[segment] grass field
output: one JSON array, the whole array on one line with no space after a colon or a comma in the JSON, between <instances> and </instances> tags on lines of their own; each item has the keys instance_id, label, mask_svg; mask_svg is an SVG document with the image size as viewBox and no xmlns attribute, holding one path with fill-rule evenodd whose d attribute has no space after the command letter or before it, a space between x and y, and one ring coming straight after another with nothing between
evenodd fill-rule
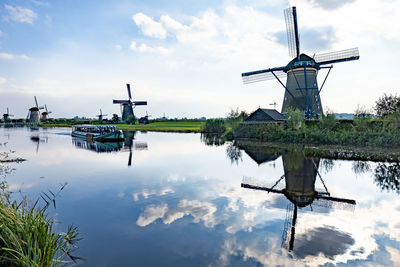
<instances>
[{"instance_id":1,"label":"grass field","mask_svg":"<svg viewBox=\"0 0 400 267\"><path fill-rule=\"evenodd\" d=\"M171 132L200 132L201 128L204 123L199 121L197 122L175 121L169 121L165 122L156 122L148 124L137 124L133 125L127 124L118 124L118 129L125 130L139 130L148 131Z\"/></svg>"}]
</instances>

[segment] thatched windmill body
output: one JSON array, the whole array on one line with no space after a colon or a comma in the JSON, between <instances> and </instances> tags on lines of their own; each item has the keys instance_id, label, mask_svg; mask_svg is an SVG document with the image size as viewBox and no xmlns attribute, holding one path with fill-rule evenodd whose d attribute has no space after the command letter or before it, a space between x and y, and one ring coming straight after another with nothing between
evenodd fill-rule
<instances>
[{"instance_id":1,"label":"thatched windmill body","mask_svg":"<svg viewBox=\"0 0 400 267\"><path fill-rule=\"evenodd\" d=\"M53 111L48 111L47 106L45 103L45 110L46 111L42 112L41 116L41 120L44 121L48 120L49 118L49 114L53 113L51 112Z\"/></svg>"},{"instance_id":2,"label":"thatched windmill body","mask_svg":"<svg viewBox=\"0 0 400 267\"><path fill-rule=\"evenodd\" d=\"M39 106L38 103L36 96L34 96L35 104L36 106L30 108L28 114L27 118L29 123L39 123L40 121L40 110L45 108L43 106Z\"/></svg>"},{"instance_id":3,"label":"thatched windmill body","mask_svg":"<svg viewBox=\"0 0 400 267\"><path fill-rule=\"evenodd\" d=\"M311 118L318 118L323 113L321 101L320 97L320 93L331 70L333 62L335 63L359 59L359 53L358 48L354 48L333 52L314 55L312 57L300 52L300 45L297 21L296 7L292 7L284 10L286 25L289 51L289 55L294 58L285 66L272 68L249 72L242 73L242 77L244 84L273 79L277 79L280 84L284 87L285 91L281 113L286 113L289 108L295 109L299 109L304 112L304 117L308 119ZM319 70L324 68L329 69L320 88L318 85L317 78ZM286 86L279 78L286 78Z\"/></svg>"}]
</instances>

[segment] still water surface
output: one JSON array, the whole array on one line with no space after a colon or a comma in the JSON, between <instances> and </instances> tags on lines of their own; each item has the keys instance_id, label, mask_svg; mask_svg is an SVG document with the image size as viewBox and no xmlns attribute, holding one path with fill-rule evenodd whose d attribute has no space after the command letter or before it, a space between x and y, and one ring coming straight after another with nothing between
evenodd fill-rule
<instances>
[{"instance_id":1,"label":"still water surface","mask_svg":"<svg viewBox=\"0 0 400 267\"><path fill-rule=\"evenodd\" d=\"M400 239L399 164L348 161L307 158L300 151L284 151L280 153L256 150L242 146L238 148L229 144L207 146L198 134L154 133L129 133L124 143L105 146L90 144L70 136L70 129L64 128L34 130L25 128L0 128L0 143L7 142L6 147L16 151L15 156L26 158L26 162L13 165L17 169L6 178L11 190L20 189L34 200L45 190L57 191L62 183L69 183L58 198L55 214L60 232L72 223L78 227L83 236L76 254L86 259L78 266L260 266L347 265L354 266L377 265L391 266L400 264ZM258 186L258 190L241 187L242 183L249 187Z\"/></svg>"}]
</instances>

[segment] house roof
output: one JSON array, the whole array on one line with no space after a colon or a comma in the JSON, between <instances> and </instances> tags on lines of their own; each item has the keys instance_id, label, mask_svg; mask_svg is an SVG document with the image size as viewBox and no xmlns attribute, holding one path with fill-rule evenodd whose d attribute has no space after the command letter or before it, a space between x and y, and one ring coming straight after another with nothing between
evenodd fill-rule
<instances>
[{"instance_id":1,"label":"house roof","mask_svg":"<svg viewBox=\"0 0 400 267\"><path fill-rule=\"evenodd\" d=\"M274 109L262 109L260 108L261 112L262 111L272 118L272 119L277 120L286 120L286 118L280 113L276 110Z\"/></svg>"}]
</instances>

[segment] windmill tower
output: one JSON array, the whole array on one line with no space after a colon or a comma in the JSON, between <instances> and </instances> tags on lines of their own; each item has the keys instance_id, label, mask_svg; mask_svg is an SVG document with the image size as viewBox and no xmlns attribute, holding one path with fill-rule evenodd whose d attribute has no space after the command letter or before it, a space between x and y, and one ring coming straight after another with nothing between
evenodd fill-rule
<instances>
[{"instance_id":1,"label":"windmill tower","mask_svg":"<svg viewBox=\"0 0 400 267\"><path fill-rule=\"evenodd\" d=\"M41 120L44 121L48 120L49 118L49 114L53 112L52 111L48 111L47 106L45 103L45 110L46 111L42 112L41 116Z\"/></svg>"},{"instance_id":2,"label":"windmill tower","mask_svg":"<svg viewBox=\"0 0 400 267\"><path fill-rule=\"evenodd\" d=\"M15 116L10 114L9 113L9 109L7 106L7 111L4 115L3 113L3 119L5 123L7 123L11 121L10 118L10 117Z\"/></svg>"},{"instance_id":3,"label":"windmill tower","mask_svg":"<svg viewBox=\"0 0 400 267\"><path fill-rule=\"evenodd\" d=\"M325 202L325 206L330 207L337 205L337 207L352 207L356 204L355 200L335 197L331 196L321 176L318 171L319 159L306 158L300 153L293 152L295 153L287 153L282 155L282 159L284 168L284 174L276 181L272 187L266 187L243 182L240 187L265 191L278 194L283 194L290 202L287 209L287 213L282 238L282 245L285 246L287 244L288 251L293 251L294 247L296 226L297 220L298 210L308 206L312 208L312 203L315 202ZM318 175L324 187L325 191L317 191L315 188L316 176ZM281 189L275 189L284 178L285 180L285 188ZM290 236L290 237L287 243L287 237Z\"/></svg>"},{"instance_id":4,"label":"windmill tower","mask_svg":"<svg viewBox=\"0 0 400 267\"><path fill-rule=\"evenodd\" d=\"M30 108L28 114L27 118L29 123L39 123L40 121L40 109L44 109L44 107L43 106L39 107L36 96L34 96L36 106Z\"/></svg>"},{"instance_id":5,"label":"windmill tower","mask_svg":"<svg viewBox=\"0 0 400 267\"><path fill-rule=\"evenodd\" d=\"M134 115L133 110L134 107L140 105L147 105L147 101L132 101L132 97L130 88L130 84L127 84L128 98L127 100L113 100L113 104L120 104L122 108L122 120L125 121L130 115Z\"/></svg>"},{"instance_id":6,"label":"windmill tower","mask_svg":"<svg viewBox=\"0 0 400 267\"><path fill-rule=\"evenodd\" d=\"M102 110L100 108L100 114L99 115L95 115L97 116L99 121L102 122L103 121L103 117L105 117L109 115L107 114L102 114Z\"/></svg>"},{"instance_id":7,"label":"windmill tower","mask_svg":"<svg viewBox=\"0 0 400 267\"><path fill-rule=\"evenodd\" d=\"M323 113L321 101L320 97L320 93L331 70L333 62L335 63L359 59L359 53L358 48L353 48L329 53L317 54L312 57L300 52L300 45L297 20L296 7L292 7L284 10L286 24L289 54L293 59L285 66L278 67L243 73L242 77L244 84L273 79L277 79L280 84L284 87L285 91L282 108L282 113L286 113L289 108L303 110L305 119L318 118ZM317 80L319 69L329 69L320 88L318 87ZM280 78L286 77L286 87L283 83Z\"/></svg>"}]
</instances>

